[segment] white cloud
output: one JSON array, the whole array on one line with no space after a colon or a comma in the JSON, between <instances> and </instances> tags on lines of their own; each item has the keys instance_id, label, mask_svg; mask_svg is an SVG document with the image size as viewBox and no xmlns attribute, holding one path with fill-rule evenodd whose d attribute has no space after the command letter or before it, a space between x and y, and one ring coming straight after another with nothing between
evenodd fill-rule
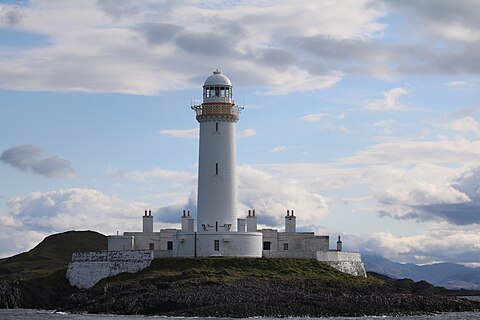
<instances>
[{"instance_id":1,"label":"white cloud","mask_svg":"<svg viewBox=\"0 0 480 320\"><path fill-rule=\"evenodd\" d=\"M262 87L265 94L285 94L295 91L306 91L326 88L341 80L343 73L340 69L315 70L301 59L301 50L281 40L296 36L310 36L320 34L337 39L371 39L386 27L376 20L386 15L386 9L378 4L372 5L370 0L344 1L340 3L330 0L320 2L309 0L298 6L286 0L261 2L240 1L209 6L198 2L106 1L84 0L81 4L66 0L60 4L39 0L20 5L0 4L4 25L13 26L21 23L21 31L34 33L46 37L38 47L12 48L0 58L0 72L4 75L0 87L10 89L48 91L110 92L151 95L165 90L180 89L195 86L212 70L203 61L214 59L237 84ZM23 13L15 15L16 11Z\"/></svg>"},{"instance_id":2,"label":"white cloud","mask_svg":"<svg viewBox=\"0 0 480 320\"><path fill-rule=\"evenodd\" d=\"M10 216L7 218L15 220L10 226L17 229L21 228L26 230L51 233L74 229L91 229L105 233L112 233L123 228L126 222L131 223L131 219L138 217L147 205L143 203L127 203L114 196L107 195L98 191L90 189L73 188L47 192L34 192L25 196L15 197L9 200L8 204Z\"/></svg>"},{"instance_id":3,"label":"white cloud","mask_svg":"<svg viewBox=\"0 0 480 320\"><path fill-rule=\"evenodd\" d=\"M458 132L465 133L471 132L473 133L480 134L480 125L478 121L471 116L467 116L444 125L443 127L447 129L450 129Z\"/></svg>"},{"instance_id":4,"label":"white cloud","mask_svg":"<svg viewBox=\"0 0 480 320\"><path fill-rule=\"evenodd\" d=\"M239 132L238 136L241 137L249 137L258 135L256 130L252 128L249 128L244 130L240 132Z\"/></svg>"},{"instance_id":5,"label":"white cloud","mask_svg":"<svg viewBox=\"0 0 480 320\"><path fill-rule=\"evenodd\" d=\"M428 230L424 233L408 236L402 236L386 232L380 232L368 235L358 236L349 236L347 241L354 249L367 253L380 255L397 262L425 264L440 262L467 263L478 263L480 260L480 254L478 249L480 245L480 236L478 233L478 225L474 225L467 227L453 226L443 222L431 225Z\"/></svg>"},{"instance_id":6,"label":"white cloud","mask_svg":"<svg viewBox=\"0 0 480 320\"><path fill-rule=\"evenodd\" d=\"M320 121L324 116L324 113L314 113L312 114L308 114L300 118L300 120L312 122L316 121Z\"/></svg>"},{"instance_id":7,"label":"white cloud","mask_svg":"<svg viewBox=\"0 0 480 320\"><path fill-rule=\"evenodd\" d=\"M238 168L239 184L239 199L243 213L245 215L248 209L255 209L259 218L260 223L270 226L279 227L283 227L283 219L287 209L292 209L303 217L300 221L296 222L300 225L311 226L312 221L319 221L328 215L328 207L326 199L321 195L310 190L303 184L300 179L291 178L287 179L273 173L250 166L241 166Z\"/></svg>"},{"instance_id":8,"label":"white cloud","mask_svg":"<svg viewBox=\"0 0 480 320\"><path fill-rule=\"evenodd\" d=\"M277 146L272 149L271 152L275 153L282 152L289 150L289 147L288 147L284 145L280 145L282 146Z\"/></svg>"},{"instance_id":9,"label":"white cloud","mask_svg":"<svg viewBox=\"0 0 480 320\"><path fill-rule=\"evenodd\" d=\"M161 130L160 129L159 134L171 136L171 137L182 138L194 139L198 138L199 134L199 128L194 128L192 129L171 129Z\"/></svg>"},{"instance_id":10,"label":"white cloud","mask_svg":"<svg viewBox=\"0 0 480 320\"><path fill-rule=\"evenodd\" d=\"M451 81L446 83L445 84L445 85L453 87L464 87L467 83L464 81Z\"/></svg>"},{"instance_id":11,"label":"white cloud","mask_svg":"<svg viewBox=\"0 0 480 320\"><path fill-rule=\"evenodd\" d=\"M140 171L136 170L130 171L122 170L114 168L109 168L107 171L107 175L111 177L116 177L138 181L145 181L155 179L166 179L174 181L175 183L179 183L182 181L187 182L191 182L196 179L196 175L185 171L179 171L171 170L160 168L155 168L151 170L145 171Z\"/></svg>"},{"instance_id":12,"label":"white cloud","mask_svg":"<svg viewBox=\"0 0 480 320\"><path fill-rule=\"evenodd\" d=\"M344 158L342 161L346 163L385 164L393 163L400 164L431 163L440 164L463 163L477 161L480 156L480 140L471 141L464 139L459 139L455 140L425 141L401 140L391 141L374 145L365 149L350 157Z\"/></svg>"},{"instance_id":13,"label":"white cloud","mask_svg":"<svg viewBox=\"0 0 480 320\"><path fill-rule=\"evenodd\" d=\"M407 94L408 90L402 86L397 88L393 88L388 91L383 93L385 98L382 100L374 100L370 101L365 104L365 108L369 110L396 110L403 109L406 107L399 102L401 96Z\"/></svg>"}]
</instances>

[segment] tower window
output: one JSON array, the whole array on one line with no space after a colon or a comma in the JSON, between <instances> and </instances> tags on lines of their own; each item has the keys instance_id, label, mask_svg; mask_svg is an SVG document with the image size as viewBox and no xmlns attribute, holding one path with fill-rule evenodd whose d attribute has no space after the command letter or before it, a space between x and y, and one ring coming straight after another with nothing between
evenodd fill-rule
<instances>
[{"instance_id":1,"label":"tower window","mask_svg":"<svg viewBox=\"0 0 480 320\"><path fill-rule=\"evenodd\" d=\"M215 131L218 132L219 132L219 125L218 121L215 125Z\"/></svg>"},{"instance_id":2,"label":"tower window","mask_svg":"<svg viewBox=\"0 0 480 320\"><path fill-rule=\"evenodd\" d=\"M218 240L214 240L214 251L219 251L219 245L220 241Z\"/></svg>"},{"instance_id":3,"label":"tower window","mask_svg":"<svg viewBox=\"0 0 480 320\"><path fill-rule=\"evenodd\" d=\"M283 248L284 246L284 250L288 250L288 243L284 243Z\"/></svg>"},{"instance_id":4,"label":"tower window","mask_svg":"<svg viewBox=\"0 0 480 320\"><path fill-rule=\"evenodd\" d=\"M149 243L149 250L154 250L154 243Z\"/></svg>"},{"instance_id":5,"label":"tower window","mask_svg":"<svg viewBox=\"0 0 480 320\"><path fill-rule=\"evenodd\" d=\"M168 241L167 244L167 250L173 250L173 241Z\"/></svg>"},{"instance_id":6,"label":"tower window","mask_svg":"<svg viewBox=\"0 0 480 320\"><path fill-rule=\"evenodd\" d=\"M217 162L216 164L216 169L215 167L216 172L215 170L216 173L214 174L218 175L219 167Z\"/></svg>"}]
</instances>

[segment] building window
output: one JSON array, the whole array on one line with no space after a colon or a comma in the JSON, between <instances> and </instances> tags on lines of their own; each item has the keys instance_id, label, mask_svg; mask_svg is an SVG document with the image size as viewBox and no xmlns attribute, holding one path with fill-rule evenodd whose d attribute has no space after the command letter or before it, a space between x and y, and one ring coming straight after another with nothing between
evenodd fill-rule
<instances>
[{"instance_id":1,"label":"building window","mask_svg":"<svg viewBox=\"0 0 480 320\"><path fill-rule=\"evenodd\" d=\"M214 240L214 251L219 251L219 245L220 241L218 240Z\"/></svg>"},{"instance_id":2,"label":"building window","mask_svg":"<svg viewBox=\"0 0 480 320\"><path fill-rule=\"evenodd\" d=\"M168 241L167 244L167 250L173 250L173 241Z\"/></svg>"},{"instance_id":3,"label":"building window","mask_svg":"<svg viewBox=\"0 0 480 320\"><path fill-rule=\"evenodd\" d=\"M154 243L149 243L149 250L154 250Z\"/></svg>"},{"instance_id":4,"label":"building window","mask_svg":"<svg viewBox=\"0 0 480 320\"><path fill-rule=\"evenodd\" d=\"M216 173L214 174L218 175L219 168L217 167L219 167L218 164L219 163L216 163L216 167L215 171Z\"/></svg>"},{"instance_id":5,"label":"building window","mask_svg":"<svg viewBox=\"0 0 480 320\"><path fill-rule=\"evenodd\" d=\"M219 132L219 123L217 122L215 126L215 131L218 132Z\"/></svg>"},{"instance_id":6,"label":"building window","mask_svg":"<svg viewBox=\"0 0 480 320\"><path fill-rule=\"evenodd\" d=\"M284 250L288 250L288 243L284 243L283 248L284 246Z\"/></svg>"},{"instance_id":7,"label":"building window","mask_svg":"<svg viewBox=\"0 0 480 320\"><path fill-rule=\"evenodd\" d=\"M271 250L271 242L269 241L264 241L263 244L263 250Z\"/></svg>"}]
</instances>

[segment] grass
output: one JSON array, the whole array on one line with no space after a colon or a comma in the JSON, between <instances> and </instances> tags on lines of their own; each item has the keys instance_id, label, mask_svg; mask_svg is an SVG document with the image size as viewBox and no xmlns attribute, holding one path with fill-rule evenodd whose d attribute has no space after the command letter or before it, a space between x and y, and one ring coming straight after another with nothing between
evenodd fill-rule
<instances>
[{"instance_id":1,"label":"grass","mask_svg":"<svg viewBox=\"0 0 480 320\"><path fill-rule=\"evenodd\" d=\"M232 281L249 278L280 280L315 280L319 283L327 283L333 281L354 285L378 284L384 281L374 278L356 277L340 272L329 266L316 260L302 259L245 258L172 258L170 259L159 259L153 260L151 266L135 274L124 274L105 280L111 283L128 283L133 286L135 282L150 281L154 280L168 282L191 279L196 279L208 281Z\"/></svg>"},{"instance_id":2,"label":"grass","mask_svg":"<svg viewBox=\"0 0 480 320\"><path fill-rule=\"evenodd\" d=\"M91 231L70 231L62 233L56 234L47 237L35 247L29 251L7 258L0 260L0 277L12 279L27 279L45 276L62 269L66 269L74 252L99 251L107 249L107 238L103 235L99 233Z\"/></svg>"}]
</instances>

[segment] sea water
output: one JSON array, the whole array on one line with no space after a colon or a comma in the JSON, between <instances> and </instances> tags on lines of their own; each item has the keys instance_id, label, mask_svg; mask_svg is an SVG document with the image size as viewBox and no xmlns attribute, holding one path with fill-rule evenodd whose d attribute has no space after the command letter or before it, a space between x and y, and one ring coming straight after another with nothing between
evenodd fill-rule
<instances>
[{"instance_id":1,"label":"sea water","mask_svg":"<svg viewBox=\"0 0 480 320\"><path fill-rule=\"evenodd\" d=\"M84 315L60 313L56 313L52 311L24 309L0 309L0 320L107 320L111 319L128 320L164 319L169 320L184 320L187 318L163 317L139 316L117 315ZM458 313L450 313L426 315L412 316L388 317L351 317L347 318L343 317L327 318L286 318L290 320L299 320L306 319L311 320L320 319L324 320L328 319L335 320L375 319L390 320L426 320L430 319L439 320L480 320L480 312L460 312ZM254 319L271 320L279 320L274 318L256 318ZM218 318L218 320L238 320L240 319L222 318ZM212 320L212 318L191 318L196 320L200 320L204 319L208 320Z\"/></svg>"}]
</instances>

